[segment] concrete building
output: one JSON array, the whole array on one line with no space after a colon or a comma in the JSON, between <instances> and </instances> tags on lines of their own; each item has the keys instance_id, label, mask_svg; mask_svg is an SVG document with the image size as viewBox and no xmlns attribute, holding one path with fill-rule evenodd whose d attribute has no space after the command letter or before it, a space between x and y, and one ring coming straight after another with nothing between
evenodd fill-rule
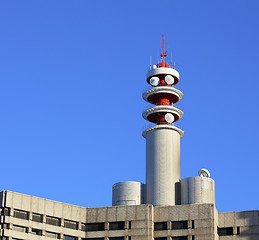
<instances>
[{"instance_id":1,"label":"concrete building","mask_svg":"<svg viewBox=\"0 0 259 240\"><path fill-rule=\"evenodd\" d=\"M200 169L199 176L180 179L180 140L185 132L174 124L183 117L183 113L175 104L183 98L183 93L175 87L179 80L179 73L165 62L166 52L164 46L164 38L162 37L163 46L162 61L156 65L150 66L146 79L151 88L143 94L143 99L152 104L142 115L146 119L154 124L141 133L146 140L146 183L130 181L117 183L113 185L112 207L86 208L26 195L9 191L0 192L1 216L0 240L40 240L44 239L85 240L238 240L259 240L259 211L232 212L218 213L215 204L215 183L207 169Z\"/></svg>"},{"instance_id":2,"label":"concrete building","mask_svg":"<svg viewBox=\"0 0 259 240\"><path fill-rule=\"evenodd\" d=\"M3 191L0 196L1 206L1 240L16 240L23 239L40 240L44 239L49 240L57 239L72 240L162 240L242 240L259 240L259 211L232 212L218 213L214 204L192 204L169 206L156 206L148 204L117 206L93 208L86 208L53 201L8 191Z\"/></svg>"}]
</instances>

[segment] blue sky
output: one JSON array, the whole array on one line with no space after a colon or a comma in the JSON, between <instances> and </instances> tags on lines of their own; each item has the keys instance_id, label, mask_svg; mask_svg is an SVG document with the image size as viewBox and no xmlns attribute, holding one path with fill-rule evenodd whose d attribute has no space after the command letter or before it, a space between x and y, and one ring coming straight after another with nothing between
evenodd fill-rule
<instances>
[{"instance_id":1,"label":"blue sky","mask_svg":"<svg viewBox=\"0 0 259 240\"><path fill-rule=\"evenodd\" d=\"M96 1L80 0L8 1L0 1L0 157L2 170L0 176L0 190L10 190L87 207L104 206L111 205L111 195L112 185L119 181L135 180L145 182L145 140L141 137L142 128L149 123L142 119L143 108L148 105L142 98L142 91L148 87L144 77L149 67L149 57L152 56L154 63L159 59L160 47L160 35L165 34L168 39L168 51L173 53L173 59L180 74L179 86L185 94L181 104L186 116L178 123L185 129L185 135L181 141L181 177L196 176L199 169L208 168L216 184L216 205L219 211L251 210L259 209L258 175L259 159L259 96L258 92L259 84L258 70L259 66L259 2L255 0L209 1L205 0L193 1L189 0L141 1Z\"/></svg>"}]
</instances>

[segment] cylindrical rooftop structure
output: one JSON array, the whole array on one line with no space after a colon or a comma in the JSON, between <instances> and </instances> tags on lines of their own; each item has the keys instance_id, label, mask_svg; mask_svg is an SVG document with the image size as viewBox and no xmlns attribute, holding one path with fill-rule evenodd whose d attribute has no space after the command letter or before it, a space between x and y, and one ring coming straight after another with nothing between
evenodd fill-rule
<instances>
[{"instance_id":1,"label":"cylindrical rooftop structure","mask_svg":"<svg viewBox=\"0 0 259 240\"><path fill-rule=\"evenodd\" d=\"M113 185L112 198L112 204L113 206L132 205L139 205L144 203L144 184L143 184L139 182L131 181L127 181L125 182L120 182Z\"/></svg>"},{"instance_id":2,"label":"cylindrical rooftop structure","mask_svg":"<svg viewBox=\"0 0 259 240\"><path fill-rule=\"evenodd\" d=\"M204 203L210 203L215 204L215 184L214 180L208 177L204 177L198 176L197 177L193 177L185 178L181 181L181 204L185 204Z\"/></svg>"}]
</instances>

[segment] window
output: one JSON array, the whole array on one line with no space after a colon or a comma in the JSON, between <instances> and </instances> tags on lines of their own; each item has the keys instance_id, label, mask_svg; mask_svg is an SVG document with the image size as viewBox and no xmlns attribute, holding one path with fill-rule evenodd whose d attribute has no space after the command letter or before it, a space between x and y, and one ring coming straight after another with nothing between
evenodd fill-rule
<instances>
[{"instance_id":1,"label":"window","mask_svg":"<svg viewBox=\"0 0 259 240\"><path fill-rule=\"evenodd\" d=\"M220 236L224 236L233 235L233 227L228 227L226 228L218 228L218 235Z\"/></svg>"},{"instance_id":2,"label":"window","mask_svg":"<svg viewBox=\"0 0 259 240\"><path fill-rule=\"evenodd\" d=\"M131 228L131 221L129 221L129 226L128 224L130 230Z\"/></svg>"},{"instance_id":3,"label":"window","mask_svg":"<svg viewBox=\"0 0 259 240\"><path fill-rule=\"evenodd\" d=\"M188 236L179 236L177 237L172 237L172 240L188 240Z\"/></svg>"},{"instance_id":4,"label":"window","mask_svg":"<svg viewBox=\"0 0 259 240\"><path fill-rule=\"evenodd\" d=\"M25 232L26 233L27 232L27 228L22 226L14 225L13 224L13 229L14 231Z\"/></svg>"},{"instance_id":5,"label":"window","mask_svg":"<svg viewBox=\"0 0 259 240\"><path fill-rule=\"evenodd\" d=\"M109 230L124 230L125 229L125 225L124 222L110 222L109 225Z\"/></svg>"},{"instance_id":6,"label":"window","mask_svg":"<svg viewBox=\"0 0 259 240\"><path fill-rule=\"evenodd\" d=\"M83 231L104 231L104 223L89 223L85 224L82 224L81 229Z\"/></svg>"},{"instance_id":7,"label":"window","mask_svg":"<svg viewBox=\"0 0 259 240\"><path fill-rule=\"evenodd\" d=\"M104 240L104 238L81 238L81 240Z\"/></svg>"},{"instance_id":8,"label":"window","mask_svg":"<svg viewBox=\"0 0 259 240\"><path fill-rule=\"evenodd\" d=\"M14 217L17 218L23 219L27 220L28 219L28 215L27 212L15 209L14 212Z\"/></svg>"},{"instance_id":9,"label":"window","mask_svg":"<svg viewBox=\"0 0 259 240\"><path fill-rule=\"evenodd\" d=\"M192 229L196 228L195 227L195 223L193 219L192 221Z\"/></svg>"},{"instance_id":10,"label":"window","mask_svg":"<svg viewBox=\"0 0 259 240\"><path fill-rule=\"evenodd\" d=\"M188 221L176 221L172 222L172 230L183 229L188 229Z\"/></svg>"},{"instance_id":11,"label":"window","mask_svg":"<svg viewBox=\"0 0 259 240\"><path fill-rule=\"evenodd\" d=\"M110 237L109 240L124 240L124 237Z\"/></svg>"},{"instance_id":12,"label":"window","mask_svg":"<svg viewBox=\"0 0 259 240\"><path fill-rule=\"evenodd\" d=\"M50 238L54 238L58 239L59 238L59 234L58 233L50 232L46 231L45 236Z\"/></svg>"},{"instance_id":13,"label":"window","mask_svg":"<svg viewBox=\"0 0 259 240\"><path fill-rule=\"evenodd\" d=\"M9 212L9 208L2 208L1 211L1 215L4 216L9 216L10 215Z\"/></svg>"},{"instance_id":14,"label":"window","mask_svg":"<svg viewBox=\"0 0 259 240\"><path fill-rule=\"evenodd\" d=\"M5 223L3 223L2 225L1 223L1 228L4 229L9 229L9 224Z\"/></svg>"},{"instance_id":15,"label":"window","mask_svg":"<svg viewBox=\"0 0 259 240\"><path fill-rule=\"evenodd\" d=\"M59 219L57 218L47 216L46 219L46 223L52 225L59 226Z\"/></svg>"},{"instance_id":16,"label":"window","mask_svg":"<svg viewBox=\"0 0 259 240\"><path fill-rule=\"evenodd\" d=\"M195 240L195 236L192 236L192 240Z\"/></svg>"},{"instance_id":17,"label":"window","mask_svg":"<svg viewBox=\"0 0 259 240\"><path fill-rule=\"evenodd\" d=\"M32 221L38 222L42 222L42 215L40 214L32 213Z\"/></svg>"},{"instance_id":18,"label":"window","mask_svg":"<svg viewBox=\"0 0 259 240\"><path fill-rule=\"evenodd\" d=\"M64 227L72 229L77 229L77 222L66 220L64 220Z\"/></svg>"},{"instance_id":19,"label":"window","mask_svg":"<svg viewBox=\"0 0 259 240\"><path fill-rule=\"evenodd\" d=\"M85 223L81 223L81 231L86 231L86 224Z\"/></svg>"},{"instance_id":20,"label":"window","mask_svg":"<svg viewBox=\"0 0 259 240\"><path fill-rule=\"evenodd\" d=\"M70 236L66 235L65 234L63 240L77 240L77 237Z\"/></svg>"},{"instance_id":21,"label":"window","mask_svg":"<svg viewBox=\"0 0 259 240\"><path fill-rule=\"evenodd\" d=\"M154 223L154 231L167 230L167 222L156 222L158 223Z\"/></svg>"},{"instance_id":22,"label":"window","mask_svg":"<svg viewBox=\"0 0 259 240\"><path fill-rule=\"evenodd\" d=\"M240 235L240 227L237 227L237 235Z\"/></svg>"},{"instance_id":23,"label":"window","mask_svg":"<svg viewBox=\"0 0 259 240\"><path fill-rule=\"evenodd\" d=\"M42 231L41 230L32 228L32 229L31 233L36 235L40 235L41 236L42 235Z\"/></svg>"}]
</instances>

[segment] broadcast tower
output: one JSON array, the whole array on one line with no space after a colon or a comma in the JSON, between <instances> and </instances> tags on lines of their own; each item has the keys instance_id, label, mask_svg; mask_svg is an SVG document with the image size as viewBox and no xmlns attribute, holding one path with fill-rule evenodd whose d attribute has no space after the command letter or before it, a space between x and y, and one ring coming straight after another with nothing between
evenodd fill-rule
<instances>
[{"instance_id":1,"label":"broadcast tower","mask_svg":"<svg viewBox=\"0 0 259 240\"><path fill-rule=\"evenodd\" d=\"M180 139L183 135L183 131L173 124L183 117L183 112L174 105L182 99L183 93L174 87L179 81L179 73L165 62L165 58L167 55L167 51L165 51L165 44L164 35L162 35L162 47L163 51L161 55L162 61L156 65L153 65L148 72L146 77L147 83L153 87L150 90L146 91L143 95L144 100L156 106L152 106L143 112L144 119L155 124L144 131L143 135L146 139L146 203L154 205L171 205L180 204L180 193L179 189L180 175Z\"/></svg>"}]
</instances>

